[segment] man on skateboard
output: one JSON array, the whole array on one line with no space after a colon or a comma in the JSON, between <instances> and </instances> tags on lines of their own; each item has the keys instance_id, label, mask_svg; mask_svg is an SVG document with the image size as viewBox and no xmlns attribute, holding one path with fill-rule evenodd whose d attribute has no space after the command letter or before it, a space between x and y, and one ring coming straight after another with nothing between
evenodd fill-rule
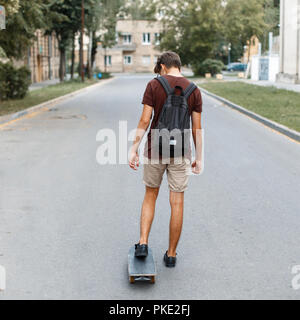
<instances>
[{"instance_id":1,"label":"man on skateboard","mask_svg":"<svg viewBox=\"0 0 300 320\"><path fill-rule=\"evenodd\" d=\"M176 250L181 233L183 220L184 193L187 188L190 168L194 174L200 174L202 166L201 162L202 154L202 138L201 123L202 101L200 90L181 74L181 63L180 58L176 53L168 51L159 56L154 71L161 76L152 80L148 83L142 101L144 108L137 129L135 138L129 156L129 166L136 171L139 163L138 147L149 125L153 114L150 130L148 134L144 157L144 170L143 179L146 189L140 219L140 240L135 246L135 256L141 258L148 256L148 239L154 215L156 201L164 172L166 171L170 193L171 216L169 234L169 246L164 255L164 259L166 267L175 267L176 261ZM196 159L191 164L191 152L180 147L180 153L174 153L178 139L173 137L154 139L154 132L163 132L162 127L175 128L182 127L182 121L185 121L185 128L189 128L190 118L192 125L192 134L196 152ZM169 154L168 162L163 155L166 146L161 141L167 141L167 150ZM184 116L184 120L179 120L184 106L189 117ZM184 144L188 142L182 133ZM173 97L178 95L178 90L181 97Z\"/></svg>"}]
</instances>

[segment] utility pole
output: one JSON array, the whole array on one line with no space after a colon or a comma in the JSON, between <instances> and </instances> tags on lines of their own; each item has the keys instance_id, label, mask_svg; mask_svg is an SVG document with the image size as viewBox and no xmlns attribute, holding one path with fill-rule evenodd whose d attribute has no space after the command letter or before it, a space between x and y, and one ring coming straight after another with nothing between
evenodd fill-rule
<instances>
[{"instance_id":1,"label":"utility pole","mask_svg":"<svg viewBox=\"0 0 300 320\"><path fill-rule=\"evenodd\" d=\"M83 48L84 30L84 12L85 14L84 7L84 0L82 0L82 14L81 18L82 22L81 31L81 37L80 52L80 56L81 73L81 77L83 83L84 81L84 65Z\"/></svg>"}]
</instances>

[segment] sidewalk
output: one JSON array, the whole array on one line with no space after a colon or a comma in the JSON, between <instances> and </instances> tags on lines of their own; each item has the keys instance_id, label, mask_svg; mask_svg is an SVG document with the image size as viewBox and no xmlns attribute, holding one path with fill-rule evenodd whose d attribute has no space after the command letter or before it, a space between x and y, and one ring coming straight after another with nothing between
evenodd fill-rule
<instances>
[{"instance_id":1,"label":"sidewalk","mask_svg":"<svg viewBox=\"0 0 300 320\"><path fill-rule=\"evenodd\" d=\"M48 80L44 81L31 84L29 88L29 91L32 91L46 87L50 85L53 85L58 83L61 81L58 79L50 79L52 80Z\"/></svg>"},{"instance_id":2,"label":"sidewalk","mask_svg":"<svg viewBox=\"0 0 300 320\"><path fill-rule=\"evenodd\" d=\"M280 82L264 81L265 80L256 81L249 79L242 79L235 76L229 76L226 74L224 74L223 79L226 81L237 81L244 82L248 84L258 85L261 86L268 87L273 86L279 89L283 89L300 93L300 84L293 84Z\"/></svg>"},{"instance_id":3,"label":"sidewalk","mask_svg":"<svg viewBox=\"0 0 300 320\"><path fill-rule=\"evenodd\" d=\"M292 84L280 82L276 82L266 81L260 80L262 81L256 81L244 79L238 79L246 83L263 86L267 87L269 86L273 86L279 89L283 89L300 93L300 84Z\"/></svg>"},{"instance_id":4,"label":"sidewalk","mask_svg":"<svg viewBox=\"0 0 300 320\"><path fill-rule=\"evenodd\" d=\"M32 91L46 87L56 84L60 82L59 78L55 78L57 79L53 79L40 82L32 83L29 87L29 91ZM67 73L66 80L70 80L71 77L69 73L68 75Z\"/></svg>"}]
</instances>

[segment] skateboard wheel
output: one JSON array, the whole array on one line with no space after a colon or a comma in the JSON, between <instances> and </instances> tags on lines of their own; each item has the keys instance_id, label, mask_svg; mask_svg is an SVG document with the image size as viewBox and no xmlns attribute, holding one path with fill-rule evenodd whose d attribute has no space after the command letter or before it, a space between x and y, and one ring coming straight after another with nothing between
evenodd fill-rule
<instances>
[{"instance_id":1,"label":"skateboard wheel","mask_svg":"<svg viewBox=\"0 0 300 320\"><path fill-rule=\"evenodd\" d=\"M154 284L155 282L155 276L152 276L151 279L151 283Z\"/></svg>"},{"instance_id":2,"label":"skateboard wheel","mask_svg":"<svg viewBox=\"0 0 300 320\"><path fill-rule=\"evenodd\" d=\"M134 284L132 283L135 283L135 278L132 276L131 275L129 279L130 283Z\"/></svg>"}]
</instances>

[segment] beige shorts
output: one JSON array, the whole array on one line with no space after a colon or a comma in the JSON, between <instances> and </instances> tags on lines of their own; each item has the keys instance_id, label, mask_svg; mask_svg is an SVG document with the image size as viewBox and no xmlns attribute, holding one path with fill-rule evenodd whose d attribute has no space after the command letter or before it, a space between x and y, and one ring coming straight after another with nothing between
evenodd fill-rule
<instances>
[{"instance_id":1,"label":"beige shorts","mask_svg":"<svg viewBox=\"0 0 300 320\"><path fill-rule=\"evenodd\" d=\"M150 160L146 159L144 165L144 169L143 180L145 185L152 188L156 188L160 187L163 177L165 170L167 173L167 177L168 181L169 189L174 192L183 192L187 189L189 174L191 166L189 159L183 159L180 164L173 161L168 164L158 163L160 164L151 164Z\"/></svg>"}]
</instances>

